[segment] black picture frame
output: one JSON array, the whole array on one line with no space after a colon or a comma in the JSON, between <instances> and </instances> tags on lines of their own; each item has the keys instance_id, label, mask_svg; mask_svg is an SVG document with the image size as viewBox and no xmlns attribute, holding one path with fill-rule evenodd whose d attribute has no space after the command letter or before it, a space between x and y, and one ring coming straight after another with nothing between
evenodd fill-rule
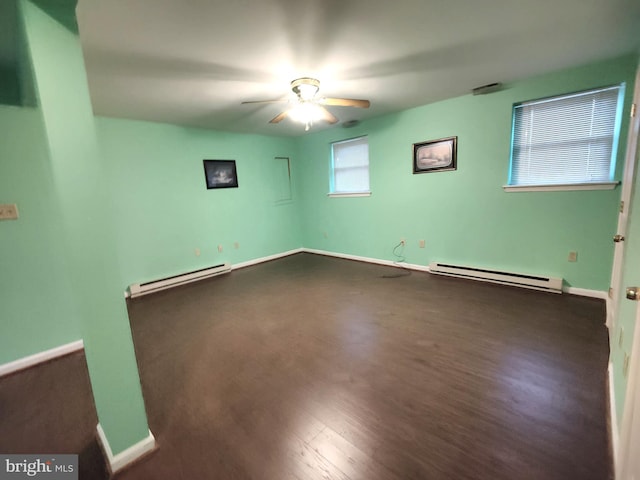
<instances>
[{"instance_id":1,"label":"black picture frame","mask_svg":"<svg viewBox=\"0 0 640 480\"><path fill-rule=\"evenodd\" d=\"M206 158L203 162L207 189L232 188L238 188L238 180L235 160L208 160Z\"/></svg>"},{"instance_id":2,"label":"black picture frame","mask_svg":"<svg viewBox=\"0 0 640 480\"><path fill-rule=\"evenodd\" d=\"M452 171L457 169L457 136L444 138L413 144L413 174L448 171Z\"/></svg>"}]
</instances>

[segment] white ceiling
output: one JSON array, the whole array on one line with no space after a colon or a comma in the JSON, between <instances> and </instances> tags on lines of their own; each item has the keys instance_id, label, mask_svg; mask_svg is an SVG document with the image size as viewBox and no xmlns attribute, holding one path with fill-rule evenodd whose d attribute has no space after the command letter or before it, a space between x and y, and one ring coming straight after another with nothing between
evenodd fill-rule
<instances>
[{"instance_id":1,"label":"white ceiling","mask_svg":"<svg viewBox=\"0 0 640 480\"><path fill-rule=\"evenodd\" d=\"M295 0L78 0L77 15L94 110L99 115L141 119L222 130L280 135L302 135L305 128L287 119L276 126L267 122L283 109L283 105L241 105L241 101L284 98L290 94L289 81L302 75L320 78L322 96L370 99L370 110L342 107L328 107L342 121L368 118L469 93L472 88L494 82L509 82L530 76L627 53L640 52L640 0ZM313 130L327 127L318 123Z\"/></svg>"}]
</instances>

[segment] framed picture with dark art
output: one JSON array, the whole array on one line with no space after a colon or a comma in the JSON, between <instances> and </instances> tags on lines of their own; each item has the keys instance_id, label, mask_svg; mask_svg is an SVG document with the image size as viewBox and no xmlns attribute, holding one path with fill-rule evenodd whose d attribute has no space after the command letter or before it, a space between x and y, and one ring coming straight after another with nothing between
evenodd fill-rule
<instances>
[{"instance_id":1,"label":"framed picture with dark art","mask_svg":"<svg viewBox=\"0 0 640 480\"><path fill-rule=\"evenodd\" d=\"M413 174L441 171L449 171L456 170L457 166L457 136L413 144Z\"/></svg>"},{"instance_id":2,"label":"framed picture with dark art","mask_svg":"<svg viewBox=\"0 0 640 480\"><path fill-rule=\"evenodd\" d=\"M235 160L203 160L204 166L207 189L230 188L234 188L238 187L238 181Z\"/></svg>"}]
</instances>

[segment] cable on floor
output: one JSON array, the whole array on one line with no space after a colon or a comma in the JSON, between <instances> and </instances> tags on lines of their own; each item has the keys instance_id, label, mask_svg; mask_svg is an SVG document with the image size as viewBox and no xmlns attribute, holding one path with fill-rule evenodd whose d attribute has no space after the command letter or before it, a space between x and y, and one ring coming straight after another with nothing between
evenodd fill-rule
<instances>
[{"instance_id":1,"label":"cable on floor","mask_svg":"<svg viewBox=\"0 0 640 480\"><path fill-rule=\"evenodd\" d=\"M403 270L403 273L391 274L381 275L381 278L397 278L411 275L411 270L406 267L401 265L401 263L405 262L404 251L405 242L402 241L394 247L392 252L396 259L393 263L395 266Z\"/></svg>"}]
</instances>

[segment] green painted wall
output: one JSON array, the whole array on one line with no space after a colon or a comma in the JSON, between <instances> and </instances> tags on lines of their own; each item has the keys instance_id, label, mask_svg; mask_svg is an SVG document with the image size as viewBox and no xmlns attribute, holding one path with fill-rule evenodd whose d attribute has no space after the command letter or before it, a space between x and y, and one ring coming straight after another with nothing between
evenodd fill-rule
<instances>
[{"instance_id":1,"label":"green painted wall","mask_svg":"<svg viewBox=\"0 0 640 480\"><path fill-rule=\"evenodd\" d=\"M294 162L297 152L295 140L221 133L169 125L92 117L80 47L75 33L33 3L23 0L22 7L30 49L25 51L32 60L42 110L1 106L0 125L2 129L0 202L17 203L22 217L16 222L1 222L0 248L12 254L0 257L3 313L1 323L0 364L83 338L98 415L115 454L147 436L146 420L123 294L127 284L226 261L239 263L301 247L295 184L288 200L289 186L285 177L286 163L273 157L290 156ZM239 179L238 189L206 190L202 159L236 159Z\"/></svg>"},{"instance_id":2,"label":"green painted wall","mask_svg":"<svg viewBox=\"0 0 640 480\"><path fill-rule=\"evenodd\" d=\"M3 45L4 58L0 62L0 104L5 105L21 105L20 83L18 72L19 68L10 53L18 51L18 23L17 9L15 0L4 0L2 6L3 18L0 18L0 29L2 29Z\"/></svg>"},{"instance_id":3,"label":"green painted wall","mask_svg":"<svg viewBox=\"0 0 640 480\"><path fill-rule=\"evenodd\" d=\"M630 301L625 298L625 290L627 286L640 286L640 195L638 195L638 179L640 175L638 161L640 149L636 152L635 165L635 183L632 192L632 199L629 212L629 221L625 244L625 254L621 287L618 301L617 316L615 330L610 333L610 358L613 370L613 383L614 387L617 418L620 428L623 415L627 385L627 379L623 373L624 353L631 354L634 334L636 326L636 318L638 303ZM622 346L618 344L621 329L623 332ZM640 70L640 60L637 66Z\"/></svg>"},{"instance_id":4,"label":"green painted wall","mask_svg":"<svg viewBox=\"0 0 640 480\"><path fill-rule=\"evenodd\" d=\"M408 263L425 265L432 261L442 261L559 276L570 286L587 289L604 290L608 288L613 255L611 240L616 228L616 215L620 190L598 191L507 193L501 188L508 180L512 105L516 102L571 92L604 85L633 81L636 59L630 56L555 73L508 85L503 91L485 96L463 96L372 120L348 130L337 128L308 135L300 139L299 184L304 192L301 217L304 247L395 261L392 251L402 237L407 239L404 257ZM330 142L365 134L369 136L372 197L359 198L328 198L329 181ZM458 135L458 170L451 172L412 175L412 143ZM624 115L619 162L623 161L629 105L627 101ZM569 251L578 251L578 263L566 262ZM426 249L419 248L419 239L426 240ZM627 100L631 98L632 89L627 88Z\"/></svg>"},{"instance_id":5,"label":"green painted wall","mask_svg":"<svg viewBox=\"0 0 640 480\"><path fill-rule=\"evenodd\" d=\"M40 107L44 124L55 197L49 212L62 226L59 252L69 274L70 291L80 326L98 417L115 455L148 436L148 429L125 303L122 294L113 232L112 213L108 196L108 186L102 173L82 53L77 33L67 28L44 10L27 0L20 3ZM76 2L56 2L56 11L64 7L73 14Z\"/></svg>"},{"instance_id":6,"label":"green painted wall","mask_svg":"<svg viewBox=\"0 0 640 480\"><path fill-rule=\"evenodd\" d=\"M3 0L3 14L7 17L1 19L1 28L5 30L3 37L3 48L10 52L11 59L5 59L4 63L0 64L0 104L18 106L36 106L35 94L28 56L25 51L27 45L19 39L24 38L24 32L18 14L17 0ZM15 59L11 55L15 51Z\"/></svg>"},{"instance_id":7,"label":"green painted wall","mask_svg":"<svg viewBox=\"0 0 640 480\"><path fill-rule=\"evenodd\" d=\"M146 422L122 291L129 284L223 262L238 263L291 250L302 246L393 261L392 249L401 237L407 238L406 262L424 265L434 259L563 276L571 286L601 290L608 288L619 190L588 192L504 193L501 186L507 182L512 103L626 80L630 97L637 58L627 57L519 82L498 93L485 96L465 96L375 119L348 130L336 128L294 139L215 132L169 125L92 116L77 35L28 0L23 1L43 110L0 106L0 202L19 203L20 221L0 223L0 249L11 254L0 256L1 316L0 364L83 337L99 416L116 454L146 435ZM365 134L370 136L372 197L364 198L328 198L330 142ZM411 173L411 143L453 135L458 135L458 171L415 175ZM206 190L202 163L204 159L236 159L239 179L238 189ZM291 200L287 200L282 161L277 156L291 156L293 177ZM568 251L578 250L579 262L567 263ZM419 239L426 239L427 249L418 248ZM620 141L622 152L627 141L624 134ZM32 70L28 61L23 72Z\"/></svg>"},{"instance_id":8,"label":"green painted wall","mask_svg":"<svg viewBox=\"0 0 640 480\"><path fill-rule=\"evenodd\" d=\"M61 258L62 245L61 230L55 206L56 200L52 180L41 113L33 108L0 107L0 203L17 203L19 212L19 221L0 221L0 313L0 364L56 347L82 338L70 293L70 287L64 264Z\"/></svg>"},{"instance_id":9,"label":"green painted wall","mask_svg":"<svg viewBox=\"0 0 640 480\"><path fill-rule=\"evenodd\" d=\"M21 105L20 85L17 66L13 65L0 65L0 104L5 105Z\"/></svg>"},{"instance_id":10,"label":"green painted wall","mask_svg":"<svg viewBox=\"0 0 640 480\"><path fill-rule=\"evenodd\" d=\"M122 286L226 262L234 264L302 247L296 201L299 194L294 188L291 201L282 200L284 185L282 176L285 163L274 157L287 156L295 163L297 151L293 139L225 133L163 124L104 118L97 118L99 139L107 182L111 187L116 215L115 232L121 264ZM236 160L239 188L206 190L203 159ZM218 245L224 248L218 253Z\"/></svg>"}]
</instances>

